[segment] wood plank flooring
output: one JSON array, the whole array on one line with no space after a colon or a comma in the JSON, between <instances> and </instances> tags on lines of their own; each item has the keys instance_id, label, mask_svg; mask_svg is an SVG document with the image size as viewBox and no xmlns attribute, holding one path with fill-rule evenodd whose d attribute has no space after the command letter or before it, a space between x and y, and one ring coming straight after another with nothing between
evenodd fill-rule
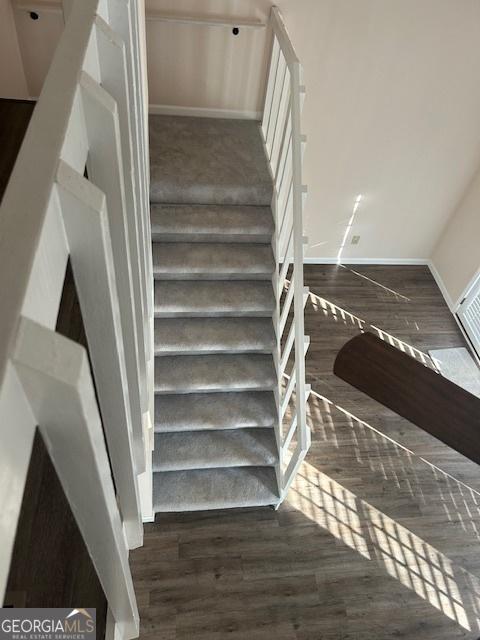
<instances>
[{"instance_id":1,"label":"wood plank flooring","mask_svg":"<svg viewBox=\"0 0 480 640\"><path fill-rule=\"evenodd\" d=\"M97 640L105 638L107 603L89 554L42 437L38 430L35 437L12 558L4 606L21 607L49 607L72 608L81 606L85 608L96 608Z\"/></svg>"},{"instance_id":2,"label":"wood plank flooring","mask_svg":"<svg viewBox=\"0 0 480 640\"><path fill-rule=\"evenodd\" d=\"M96 608L97 640L104 638L106 630L107 602L90 556L43 439L37 430L33 447L12 558L4 606L23 607L91 607ZM56 331L66 337L88 347L73 273L69 262L67 268L57 321Z\"/></svg>"},{"instance_id":3,"label":"wood plank flooring","mask_svg":"<svg viewBox=\"0 0 480 640\"><path fill-rule=\"evenodd\" d=\"M403 341L403 347L428 365L427 349L465 345L461 335L426 267L366 267L306 266L305 279L312 292L306 311L306 331L312 338L307 364L307 377L314 390L309 403L309 419L312 430L312 448L286 501L277 512L267 509L164 515L146 527L145 546L130 555L141 618L141 638L163 640L388 640L396 638L423 640L472 639L480 637L480 467L333 375L333 362L340 347L364 328L393 341Z\"/></svg>"}]
</instances>

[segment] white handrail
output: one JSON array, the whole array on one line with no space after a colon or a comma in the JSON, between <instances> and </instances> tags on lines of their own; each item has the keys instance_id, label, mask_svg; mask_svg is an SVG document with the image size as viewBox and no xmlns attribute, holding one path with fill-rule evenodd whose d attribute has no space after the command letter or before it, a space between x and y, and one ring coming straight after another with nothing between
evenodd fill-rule
<instances>
[{"instance_id":1,"label":"white handrail","mask_svg":"<svg viewBox=\"0 0 480 640\"><path fill-rule=\"evenodd\" d=\"M214 16L210 17L181 14L170 14L157 11L147 11L145 17L148 22L160 22L184 24L213 27L225 27L230 28L234 27L252 29L262 29L266 28L266 23L260 20L244 18L224 17L218 17ZM27 12L50 13L62 14L62 8L59 2L40 2L32 0L14 0L14 7L18 10Z\"/></svg>"},{"instance_id":2,"label":"white handrail","mask_svg":"<svg viewBox=\"0 0 480 640\"><path fill-rule=\"evenodd\" d=\"M274 36L262 126L262 131L274 184L273 206L276 229L274 247L277 263L274 281L277 306L274 321L277 337L276 362L278 379L277 402L279 412L277 434L280 457L277 474L280 488L280 502L284 499L301 463L310 447L310 434L306 417L306 405L309 389L305 382L305 355L309 342L304 333L304 307L306 300L303 277L304 240L303 233L303 202L306 189L302 182L302 156L305 139L301 132L301 111L305 92L302 82L302 69L278 8L273 6L270 20ZM289 374L285 372L292 357L294 361ZM288 417L289 422L285 437L284 424ZM284 331L290 319L291 323L288 331ZM283 296L287 284L288 292Z\"/></svg>"},{"instance_id":3,"label":"white handrail","mask_svg":"<svg viewBox=\"0 0 480 640\"><path fill-rule=\"evenodd\" d=\"M169 14L151 11L146 13L146 20L150 22L161 22L185 24L214 27L232 27L252 29L264 29L266 24L258 20L241 19L222 17L208 17L176 14Z\"/></svg>"},{"instance_id":4,"label":"white handrail","mask_svg":"<svg viewBox=\"0 0 480 640\"><path fill-rule=\"evenodd\" d=\"M143 531L138 479L151 463L151 436L153 397L153 285L148 200L147 124L143 85L144 77L138 29L139 6L136 0L69 0L67 21L0 208L0 411L0 596L3 600L35 429L39 426L103 587L116 628L115 637L130 638L138 635L138 614L128 562L128 550L142 544ZM93 375L83 349L54 332L67 263L70 258L86 332ZM145 502L151 512L151 495Z\"/></svg>"}]
</instances>

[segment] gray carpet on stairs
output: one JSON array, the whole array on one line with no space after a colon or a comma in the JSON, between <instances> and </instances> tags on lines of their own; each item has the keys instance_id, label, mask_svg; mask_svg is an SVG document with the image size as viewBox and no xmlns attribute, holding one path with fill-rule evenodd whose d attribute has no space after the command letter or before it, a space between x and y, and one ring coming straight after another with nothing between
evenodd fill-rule
<instances>
[{"instance_id":1,"label":"gray carpet on stairs","mask_svg":"<svg viewBox=\"0 0 480 640\"><path fill-rule=\"evenodd\" d=\"M191 511L245 507L255 507L275 504L278 500L278 492L275 471L273 467L232 467L234 468L204 469L154 473L153 486L153 506L155 512L166 512Z\"/></svg>"},{"instance_id":2,"label":"gray carpet on stairs","mask_svg":"<svg viewBox=\"0 0 480 640\"><path fill-rule=\"evenodd\" d=\"M272 319L268 318L216 318L205 317L201 318L155 318L155 354L160 355L212 354L249 352L258 353L272 353L275 343L275 336Z\"/></svg>"},{"instance_id":3,"label":"gray carpet on stairs","mask_svg":"<svg viewBox=\"0 0 480 640\"><path fill-rule=\"evenodd\" d=\"M153 460L153 471L168 471L205 468L213 468L247 466L269 466L275 464L277 454L274 430L270 428L258 428L180 433L156 433L155 438L155 446Z\"/></svg>"},{"instance_id":4,"label":"gray carpet on stairs","mask_svg":"<svg viewBox=\"0 0 480 640\"><path fill-rule=\"evenodd\" d=\"M155 393L154 510L160 512L271 505L279 501L275 467L279 460L275 432L278 419L274 395L277 384L273 353L276 343L272 320L275 304L272 283L274 260L271 241L274 228L271 210L272 186L257 122L153 116L150 122L152 227L155 300Z\"/></svg>"},{"instance_id":5,"label":"gray carpet on stairs","mask_svg":"<svg viewBox=\"0 0 480 640\"><path fill-rule=\"evenodd\" d=\"M153 246L153 270L155 279L178 279L182 280L191 279L207 280L238 279L271 279L274 268L274 262L272 249L270 245L260 244L191 243L187 242L171 243L160 243L156 242Z\"/></svg>"},{"instance_id":6,"label":"gray carpet on stairs","mask_svg":"<svg viewBox=\"0 0 480 640\"><path fill-rule=\"evenodd\" d=\"M215 204L251 205L270 206L273 192L272 183L265 157L258 122L247 120L232 120L150 115L150 169L151 177L150 198L152 203Z\"/></svg>"},{"instance_id":7,"label":"gray carpet on stairs","mask_svg":"<svg viewBox=\"0 0 480 640\"><path fill-rule=\"evenodd\" d=\"M155 358L155 393L193 393L206 391L273 390L277 383L272 355L255 354L213 355L199 355L164 356Z\"/></svg>"},{"instance_id":8,"label":"gray carpet on stairs","mask_svg":"<svg viewBox=\"0 0 480 640\"><path fill-rule=\"evenodd\" d=\"M156 317L242 317L247 316L260 317L272 317L275 303L273 289L271 283L266 281L167 281L154 280L154 308Z\"/></svg>"},{"instance_id":9,"label":"gray carpet on stairs","mask_svg":"<svg viewBox=\"0 0 480 640\"><path fill-rule=\"evenodd\" d=\"M242 206L188 205L169 205L153 204L151 208L152 241L171 242L202 242L206 239L211 242L270 243L274 226L270 207Z\"/></svg>"},{"instance_id":10,"label":"gray carpet on stairs","mask_svg":"<svg viewBox=\"0 0 480 640\"><path fill-rule=\"evenodd\" d=\"M158 395L155 399L155 432L197 431L265 427L273 428L277 417L275 402L273 392L263 392L254 391L246 392L172 394Z\"/></svg>"}]
</instances>

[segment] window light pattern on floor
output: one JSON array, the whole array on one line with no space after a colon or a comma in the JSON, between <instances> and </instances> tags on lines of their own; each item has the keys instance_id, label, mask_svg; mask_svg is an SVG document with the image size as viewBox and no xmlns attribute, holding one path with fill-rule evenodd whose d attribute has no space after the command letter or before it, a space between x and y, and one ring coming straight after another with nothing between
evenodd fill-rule
<instances>
[{"instance_id":1,"label":"window light pattern on floor","mask_svg":"<svg viewBox=\"0 0 480 640\"><path fill-rule=\"evenodd\" d=\"M312 390L308 406L309 423L315 435L315 441L332 444L338 449L341 445L337 437L342 425L349 428L357 463L361 466L366 466L373 473L380 473L383 480L393 482L396 487L402 491L407 491L410 496L424 505L428 505L432 492L435 496L435 502L441 505L449 522L459 522L464 532L480 541L480 532L477 523L480 518L480 493L474 489L403 445L324 396ZM427 485L430 493L429 500L425 497L422 486Z\"/></svg>"},{"instance_id":2,"label":"window light pattern on floor","mask_svg":"<svg viewBox=\"0 0 480 640\"><path fill-rule=\"evenodd\" d=\"M438 372L437 363L426 353L376 326L353 314L343 308L320 296L310 291L309 297L315 311L322 312L324 316L329 316L336 322L341 322L346 325L351 325L357 327L361 332L368 331L375 333L379 338L419 361L426 366Z\"/></svg>"},{"instance_id":3,"label":"window light pattern on floor","mask_svg":"<svg viewBox=\"0 0 480 640\"><path fill-rule=\"evenodd\" d=\"M305 461L287 499L290 504L368 561L374 562L393 578L466 630L480 630L480 581L462 567L457 566L444 554L405 527L353 493L324 473L319 471Z\"/></svg>"},{"instance_id":4,"label":"window light pattern on floor","mask_svg":"<svg viewBox=\"0 0 480 640\"><path fill-rule=\"evenodd\" d=\"M410 298L390 288L367 276L343 264L338 264L339 267L346 270L360 278L365 280L372 284L381 289L386 293L393 296L397 300L402 300L410 303Z\"/></svg>"},{"instance_id":5,"label":"window light pattern on floor","mask_svg":"<svg viewBox=\"0 0 480 640\"><path fill-rule=\"evenodd\" d=\"M471 630L464 603L455 578L453 564L446 556L398 523L370 505L362 504L365 521L368 527L370 540L372 541L376 561L382 563L388 573L429 603L465 629ZM478 592L472 594L478 608ZM475 614L476 625L480 628L478 618Z\"/></svg>"}]
</instances>

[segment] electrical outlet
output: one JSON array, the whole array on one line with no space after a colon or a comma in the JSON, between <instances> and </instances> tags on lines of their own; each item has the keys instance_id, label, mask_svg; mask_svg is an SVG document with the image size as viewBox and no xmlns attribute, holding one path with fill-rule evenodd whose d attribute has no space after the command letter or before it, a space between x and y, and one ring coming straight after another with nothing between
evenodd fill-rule
<instances>
[{"instance_id":1,"label":"electrical outlet","mask_svg":"<svg viewBox=\"0 0 480 640\"><path fill-rule=\"evenodd\" d=\"M354 235L351 240L351 244L354 245L358 244L360 240L360 236L358 235Z\"/></svg>"}]
</instances>

